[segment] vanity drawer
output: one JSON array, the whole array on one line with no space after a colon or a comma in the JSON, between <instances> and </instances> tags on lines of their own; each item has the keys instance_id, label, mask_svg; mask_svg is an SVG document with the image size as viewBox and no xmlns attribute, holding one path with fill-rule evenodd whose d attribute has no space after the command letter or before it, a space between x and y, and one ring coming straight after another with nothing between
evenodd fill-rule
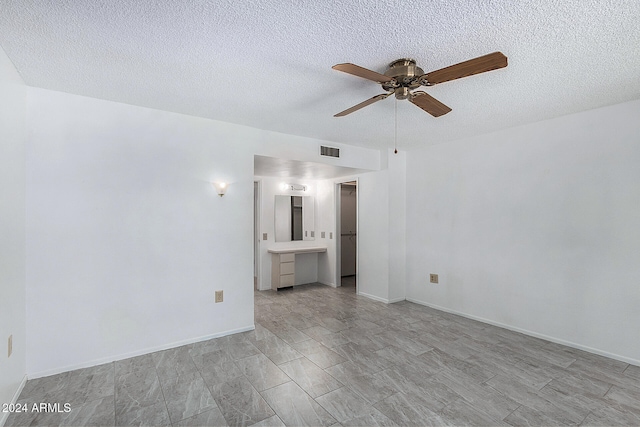
<instances>
[{"instance_id":1,"label":"vanity drawer","mask_svg":"<svg viewBox=\"0 0 640 427\"><path fill-rule=\"evenodd\" d=\"M283 287L294 286L294 274L289 274L285 275L281 275L280 278L280 283L279 287Z\"/></svg>"},{"instance_id":2,"label":"vanity drawer","mask_svg":"<svg viewBox=\"0 0 640 427\"><path fill-rule=\"evenodd\" d=\"M290 262L294 262L295 258L295 253L284 253L280 254L280 262L283 263Z\"/></svg>"},{"instance_id":3,"label":"vanity drawer","mask_svg":"<svg viewBox=\"0 0 640 427\"><path fill-rule=\"evenodd\" d=\"M281 262L280 265L280 275L283 275L294 274L295 270L295 263L293 262Z\"/></svg>"}]
</instances>

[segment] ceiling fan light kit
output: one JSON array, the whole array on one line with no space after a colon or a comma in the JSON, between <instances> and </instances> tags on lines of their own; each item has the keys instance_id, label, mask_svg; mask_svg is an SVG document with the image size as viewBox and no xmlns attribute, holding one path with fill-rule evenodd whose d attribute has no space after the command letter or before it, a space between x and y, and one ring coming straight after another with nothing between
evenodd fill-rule
<instances>
[{"instance_id":1,"label":"ceiling fan light kit","mask_svg":"<svg viewBox=\"0 0 640 427\"><path fill-rule=\"evenodd\" d=\"M381 85L387 93L375 96L354 106L334 115L334 117L342 117L394 94L397 100L407 99L412 103L433 116L438 117L448 113L452 109L423 91L414 91L420 86L429 86L485 72L506 67L507 63L507 57L499 51L489 54L431 72L425 74L422 68L418 67L416 61L410 58L402 58L390 63L387 71L383 74L349 63L333 65L333 69L373 81Z\"/></svg>"}]
</instances>

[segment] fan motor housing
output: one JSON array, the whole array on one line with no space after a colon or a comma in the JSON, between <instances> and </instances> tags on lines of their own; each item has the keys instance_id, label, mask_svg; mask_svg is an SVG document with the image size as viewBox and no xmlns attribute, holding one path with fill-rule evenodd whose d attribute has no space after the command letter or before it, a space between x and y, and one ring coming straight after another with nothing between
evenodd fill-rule
<instances>
[{"instance_id":1,"label":"fan motor housing","mask_svg":"<svg viewBox=\"0 0 640 427\"><path fill-rule=\"evenodd\" d=\"M416 60L409 58L403 58L396 60L389 64L389 68L383 75L394 78L397 83L397 85L383 83L382 87L386 90L393 90L397 88L403 88L414 89L420 87L421 85L416 78L421 76L425 73L421 68L416 65Z\"/></svg>"}]
</instances>

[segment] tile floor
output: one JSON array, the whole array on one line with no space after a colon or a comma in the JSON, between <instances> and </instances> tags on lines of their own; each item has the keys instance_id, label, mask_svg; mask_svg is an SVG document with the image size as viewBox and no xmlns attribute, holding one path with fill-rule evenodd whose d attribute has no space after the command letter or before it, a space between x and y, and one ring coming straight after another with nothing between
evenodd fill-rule
<instances>
[{"instance_id":1,"label":"tile floor","mask_svg":"<svg viewBox=\"0 0 640 427\"><path fill-rule=\"evenodd\" d=\"M256 330L27 382L19 403L49 402L70 403L71 413L39 413L11 414L6 426L23 425L143 425L204 426L241 425L272 426L293 425L298 426L549 425L640 425L640 367L602 357L406 302L387 305L354 295L353 287L335 289L313 283L282 292L255 292Z\"/></svg>"}]
</instances>

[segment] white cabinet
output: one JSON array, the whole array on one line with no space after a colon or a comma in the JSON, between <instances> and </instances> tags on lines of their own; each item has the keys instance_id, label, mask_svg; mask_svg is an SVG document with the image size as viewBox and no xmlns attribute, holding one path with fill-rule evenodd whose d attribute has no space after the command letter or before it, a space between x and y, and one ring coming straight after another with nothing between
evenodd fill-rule
<instances>
[{"instance_id":1,"label":"white cabinet","mask_svg":"<svg viewBox=\"0 0 640 427\"><path fill-rule=\"evenodd\" d=\"M272 253L272 277L271 281L272 289L276 290L279 288L293 286L295 282L295 253Z\"/></svg>"},{"instance_id":2,"label":"white cabinet","mask_svg":"<svg viewBox=\"0 0 640 427\"><path fill-rule=\"evenodd\" d=\"M272 256L271 281L271 289L276 290L286 287L290 287L295 285L295 258L296 254L305 253L320 253L328 251L326 247L310 247L306 248L268 249L268 251Z\"/></svg>"}]
</instances>

